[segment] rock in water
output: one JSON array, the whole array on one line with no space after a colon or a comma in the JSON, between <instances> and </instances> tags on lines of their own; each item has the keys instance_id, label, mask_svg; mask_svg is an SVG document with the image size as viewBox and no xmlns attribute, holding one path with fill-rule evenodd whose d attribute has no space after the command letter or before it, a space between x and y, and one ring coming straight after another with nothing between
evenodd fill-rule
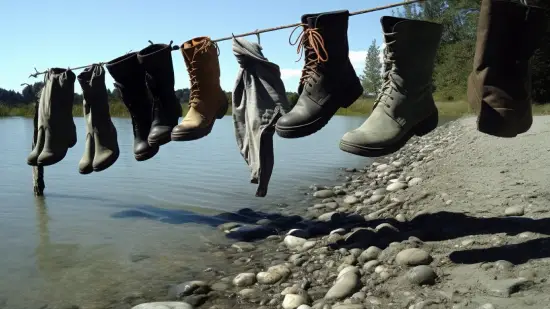
<instances>
[{"instance_id":1,"label":"rock in water","mask_svg":"<svg viewBox=\"0 0 550 309\"><path fill-rule=\"evenodd\" d=\"M132 307L132 309L192 309L194 308L190 305L184 302L153 302L149 303L145 303Z\"/></svg>"}]
</instances>

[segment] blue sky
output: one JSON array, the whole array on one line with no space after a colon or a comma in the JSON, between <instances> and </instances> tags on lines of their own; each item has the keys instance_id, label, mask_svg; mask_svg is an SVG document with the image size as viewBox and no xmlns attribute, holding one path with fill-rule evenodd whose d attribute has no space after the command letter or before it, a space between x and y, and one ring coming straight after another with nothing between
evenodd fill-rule
<instances>
[{"instance_id":1,"label":"blue sky","mask_svg":"<svg viewBox=\"0 0 550 309\"><path fill-rule=\"evenodd\" d=\"M27 78L35 66L40 72L50 67L75 67L95 62L108 61L131 50L138 51L148 45L148 40L158 43L168 43L171 39L177 45L196 36L209 36L213 39L270 27L299 22L302 14L344 9L355 11L394 3L400 0L323 0L319 1L291 0L263 1L242 0L236 1L212 0L193 1L185 0L50 0L0 1L0 36L3 40L0 61L0 87L20 91L22 83L31 83L42 79ZM288 38L292 29L261 34L261 43L265 57L280 66L287 91L296 91L303 60L296 62L299 57L294 46L289 45ZM373 39L382 44L381 28L379 21L382 15L392 15L392 9L350 17L348 34L350 46L350 58L359 74L362 70L366 50ZM222 89L232 91L238 69L238 65L231 49L231 41L219 42ZM176 88L189 87L189 79L181 53L173 52ZM112 88L113 79L107 76L107 87ZM256 40L256 36L249 36L248 40ZM81 92L77 82L76 91Z\"/></svg>"}]
</instances>

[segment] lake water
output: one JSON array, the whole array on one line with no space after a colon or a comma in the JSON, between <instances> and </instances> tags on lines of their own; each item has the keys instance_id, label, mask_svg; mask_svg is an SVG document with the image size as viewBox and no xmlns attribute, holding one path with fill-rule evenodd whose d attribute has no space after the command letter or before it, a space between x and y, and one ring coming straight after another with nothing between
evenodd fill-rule
<instances>
[{"instance_id":1,"label":"lake water","mask_svg":"<svg viewBox=\"0 0 550 309\"><path fill-rule=\"evenodd\" d=\"M83 175L78 174L78 163L84 151L85 126L83 118L75 118L79 140L61 163L45 168L45 198L35 198L32 193L31 167L25 163L29 152L33 127L32 120L21 118L0 118L0 140L2 144L0 167L0 295L0 308L20 309L39 308L46 304L63 305L77 304L84 308L97 308L112 299L120 299L135 291L164 286L171 280L188 279L205 268L217 264L204 250L204 242L222 243L228 240L212 226L218 223L203 219L209 215L246 208L270 210L278 203L291 204L303 196L303 190L313 183L328 183L335 180L339 167L365 166L369 160L341 152L338 147L339 140L345 132L358 126L365 120L361 117L335 117L320 133L301 139L287 140L274 136L276 163L266 198L254 197L256 185L249 183L249 170L236 145L231 116L217 121L212 133L205 138L191 142L172 142L164 146L154 158L143 162L135 161L132 150L133 137L130 119L113 119L118 132L121 155L112 167L102 172ZM162 217L162 210L177 210L177 221L140 218L119 218L116 214L136 210Z\"/></svg>"},{"instance_id":2,"label":"lake water","mask_svg":"<svg viewBox=\"0 0 550 309\"><path fill-rule=\"evenodd\" d=\"M339 151L338 142L344 133L360 125L366 118L336 116L319 133L300 139L282 139L275 135L275 167L266 198L254 197L256 185L249 183L250 175L248 167L238 151L230 116L217 121L213 132L203 139L190 142L172 142L163 146L157 155L148 161L136 162L132 150L133 137L130 119L113 119L118 132L121 155L113 166L102 172L83 175L78 174L78 164L84 149L85 126L83 118L75 118L79 141L59 164L45 168L45 198L33 197L31 167L25 163L30 149L33 128L32 119L16 118L0 118L0 140L2 144L0 170L0 308L18 309L41 308L61 308L74 304L79 305L81 309L118 308L117 301L143 291L153 293L164 290L167 285L193 279L206 268L219 266L227 262L214 259L205 249L205 243L222 243L230 241L214 227L221 222L212 219L212 215L248 208L275 212L281 202L296 206L303 198L305 189L314 183L324 184L335 182L340 167L363 167L370 160ZM131 217L127 214L140 214L142 218Z\"/></svg>"}]
</instances>

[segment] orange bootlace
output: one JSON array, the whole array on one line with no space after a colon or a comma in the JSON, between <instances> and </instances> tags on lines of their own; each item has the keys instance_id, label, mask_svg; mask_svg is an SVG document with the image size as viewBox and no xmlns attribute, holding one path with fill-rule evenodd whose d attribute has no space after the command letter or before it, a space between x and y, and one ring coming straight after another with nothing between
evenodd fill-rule
<instances>
[{"instance_id":1,"label":"orange bootlace","mask_svg":"<svg viewBox=\"0 0 550 309\"><path fill-rule=\"evenodd\" d=\"M205 39L200 45L196 46L195 51L194 49L193 55L189 61L189 65L187 68L190 80L190 93L189 104L192 106L197 103L194 102L199 98L200 90L199 81L196 72L199 68L195 66L196 62L195 58L198 54L206 52L210 46L214 45L217 51L217 55L219 56L220 52L218 44L209 39Z\"/></svg>"},{"instance_id":2,"label":"orange bootlace","mask_svg":"<svg viewBox=\"0 0 550 309\"><path fill-rule=\"evenodd\" d=\"M291 45L295 45L299 42L297 49L297 53L300 54L300 58L296 62L300 61L302 58L302 50L304 51L305 57L305 62L300 80L300 85L306 82L315 76L320 74L317 70L319 63L328 61L328 53L324 45L324 40L322 36L318 31L318 28L307 28L307 25L303 24L294 28L289 37L289 42ZM291 40L293 33L301 26L303 30L293 43Z\"/></svg>"}]
</instances>

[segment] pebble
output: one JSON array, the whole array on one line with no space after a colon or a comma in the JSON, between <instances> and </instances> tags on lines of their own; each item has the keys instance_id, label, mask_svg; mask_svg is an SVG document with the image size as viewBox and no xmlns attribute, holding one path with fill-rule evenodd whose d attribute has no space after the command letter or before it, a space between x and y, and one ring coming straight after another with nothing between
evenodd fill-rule
<instances>
[{"instance_id":1,"label":"pebble","mask_svg":"<svg viewBox=\"0 0 550 309\"><path fill-rule=\"evenodd\" d=\"M334 221L341 217L341 215L337 212L327 212L329 213L325 213L318 217L319 222L320 221L327 222Z\"/></svg>"},{"instance_id":2,"label":"pebble","mask_svg":"<svg viewBox=\"0 0 550 309\"><path fill-rule=\"evenodd\" d=\"M514 264L508 261L504 260L498 260L500 261L496 261L494 265L495 267L496 268L500 270L509 270L513 268L514 266Z\"/></svg>"},{"instance_id":3,"label":"pebble","mask_svg":"<svg viewBox=\"0 0 550 309\"><path fill-rule=\"evenodd\" d=\"M246 252L254 250L256 247L252 244L244 242L239 242L232 244L232 247L236 249L240 252Z\"/></svg>"},{"instance_id":4,"label":"pebble","mask_svg":"<svg viewBox=\"0 0 550 309\"><path fill-rule=\"evenodd\" d=\"M332 307L332 309L365 309L365 306L362 304L340 304Z\"/></svg>"},{"instance_id":5,"label":"pebble","mask_svg":"<svg viewBox=\"0 0 550 309\"><path fill-rule=\"evenodd\" d=\"M331 235L334 234L344 235L346 233L346 229L342 228L337 228L339 229L336 229L330 232Z\"/></svg>"},{"instance_id":6,"label":"pebble","mask_svg":"<svg viewBox=\"0 0 550 309\"><path fill-rule=\"evenodd\" d=\"M382 251L380 248L374 246L370 246L365 251L364 250L358 258L359 263L363 264L364 263L372 260L376 260Z\"/></svg>"},{"instance_id":7,"label":"pebble","mask_svg":"<svg viewBox=\"0 0 550 309\"><path fill-rule=\"evenodd\" d=\"M286 294L283 301L282 306L285 309L296 309L300 306L304 304L307 304L308 302L307 298L301 295L295 294Z\"/></svg>"},{"instance_id":8,"label":"pebble","mask_svg":"<svg viewBox=\"0 0 550 309\"><path fill-rule=\"evenodd\" d=\"M302 305L301 305L296 309L311 309L313 308L308 305L304 304Z\"/></svg>"},{"instance_id":9,"label":"pebble","mask_svg":"<svg viewBox=\"0 0 550 309\"><path fill-rule=\"evenodd\" d=\"M399 252L394 260L400 265L413 266L430 264L433 260L429 253L421 249L415 248L409 248Z\"/></svg>"},{"instance_id":10,"label":"pebble","mask_svg":"<svg viewBox=\"0 0 550 309\"><path fill-rule=\"evenodd\" d=\"M284 242L287 247L292 250L299 249L297 248L302 248L303 246L307 241L306 239L290 235L288 235L284 238Z\"/></svg>"},{"instance_id":11,"label":"pebble","mask_svg":"<svg viewBox=\"0 0 550 309\"><path fill-rule=\"evenodd\" d=\"M360 201L358 197L354 196L348 196L344 198L343 202L347 204L352 205L358 203Z\"/></svg>"},{"instance_id":12,"label":"pebble","mask_svg":"<svg viewBox=\"0 0 550 309\"><path fill-rule=\"evenodd\" d=\"M392 183L386 187L386 190L392 192L400 190L407 188L407 184L402 182L395 182L393 183Z\"/></svg>"},{"instance_id":13,"label":"pebble","mask_svg":"<svg viewBox=\"0 0 550 309\"><path fill-rule=\"evenodd\" d=\"M274 265L276 266L269 267L266 272L261 272L257 274L256 278L258 283L267 285L274 284L280 281L285 280L290 276L291 270L287 266L283 265Z\"/></svg>"},{"instance_id":14,"label":"pebble","mask_svg":"<svg viewBox=\"0 0 550 309\"><path fill-rule=\"evenodd\" d=\"M326 294L324 298L328 300L340 300L345 298L353 294L358 291L361 287L361 282L359 276L359 270L355 267L351 266L347 267L340 272L333 286L329 290Z\"/></svg>"},{"instance_id":15,"label":"pebble","mask_svg":"<svg viewBox=\"0 0 550 309\"><path fill-rule=\"evenodd\" d=\"M495 309L494 305L489 303L485 303L487 304L484 304L477 308L480 309Z\"/></svg>"},{"instance_id":16,"label":"pebble","mask_svg":"<svg viewBox=\"0 0 550 309\"><path fill-rule=\"evenodd\" d=\"M419 285L429 285L434 284L437 277L437 275L433 269L429 266L425 265L420 265L414 267L407 272L407 278L411 283Z\"/></svg>"},{"instance_id":17,"label":"pebble","mask_svg":"<svg viewBox=\"0 0 550 309\"><path fill-rule=\"evenodd\" d=\"M376 267L380 264L380 262L376 260L366 262L363 266L363 270L367 272L368 273L370 273L374 271Z\"/></svg>"},{"instance_id":18,"label":"pebble","mask_svg":"<svg viewBox=\"0 0 550 309\"><path fill-rule=\"evenodd\" d=\"M308 236L309 236L307 231L300 229L292 229L287 232L287 235L289 235L301 238L308 238Z\"/></svg>"},{"instance_id":19,"label":"pebble","mask_svg":"<svg viewBox=\"0 0 550 309\"><path fill-rule=\"evenodd\" d=\"M525 278L514 278L512 279L505 279L492 281L486 284L486 289L488 294L492 296L499 297L510 297L510 295L534 283L530 280Z\"/></svg>"},{"instance_id":20,"label":"pebble","mask_svg":"<svg viewBox=\"0 0 550 309\"><path fill-rule=\"evenodd\" d=\"M143 303L136 306L132 307L132 309L193 309L193 307L187 303L183 302L151 302L149 303Z\"/></svg>"},{"instance_id":21,"label":"pebble","mask_svg":"<svg viewBox=\"0 0 550 309\"><path fill-rule=\"evenodd\" d=\"M523 206L510 206L505 209L505 215L508 216L523 216L525 212Z\"/></svg>"},{"instance_id":22,"label":"pebble","mask_svg":"<svg viewBox=\"0 0 550 309\"><path fill-rule=\"evenodd\" d=\"M376 171L379 172L385 171L389 166L388 164L381 164L377 166L376 167Z\"/></svg>"},{"instance_id":23,"label":"pebble","mask_svg":"<svg viewBox=\"0 0 550 309\"><path fill-rule=\"evenodd\" d=\"M395 218L398 222L402 222L402 223L407 221L407 220L405 216L406 215L401 214L397 214Z\"/></svg>"},{"instance_id":24,"label":"pebble","mask_svg":"<svg viewBox=\"0 0 550 309\"><path fill-rule=\"evenodd\" d=\"M233 283L235 286L240 287L247 287L252 285L257 282L256 281L256 274L252 273L241 273L234 278Z\"/></svg>"},{"instance_id":25,"label":"pebble","mask_svg":"<svg viewBox=\"0 0 550 309\"><path fill-rule=\"evenodd\" d=\"M313 197L320 198L329 198L334 196L336 194L331 190L325 189L317 191L313 195Z\"/></svg>"},{"instance_id":26,"label":"pebble","mask_svg":"<svg viewBox=\"0 0 550 309\"><path fill-rule=\"evenodd\" d=\"M415 177L411 179L408 182L408 186L415 186L419 184L423 181L423 179L419 177Z\"/></svg>"},{"instance_id":27,"label":"pebble","mask_svg":"<svg viewBox=\"0 0 550 309\"><path fill-rule=\"evenodd\" d=\"M258 299L262 297L262 293L261 293L255 289L250 288L246 288L238 292L238 293L241 297L245 299L249 299L253 300L254 299Z\"/></svg>"}]
</instances>

